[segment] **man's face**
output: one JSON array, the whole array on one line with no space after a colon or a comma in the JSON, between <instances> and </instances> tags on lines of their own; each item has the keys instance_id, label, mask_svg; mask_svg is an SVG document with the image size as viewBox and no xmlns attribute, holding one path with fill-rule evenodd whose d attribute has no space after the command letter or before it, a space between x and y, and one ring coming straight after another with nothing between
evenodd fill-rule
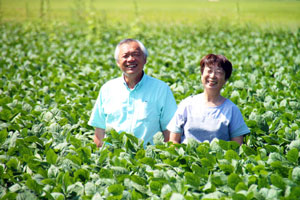
<instances>
[{"instance_id":1,"label":"man's face","mask_svg":"<svg viewBox=\"0 0 300 200\"><path fill-rule=\"evenodd\" d=\"M132 42L128 43L125 43L120 46L119 51L119 55L117 63L120 68L124 73L127 77L133 76L137 76L142 74L143 68L146 62L144 55L137 42Z\"/></svg>"}]
</instances>

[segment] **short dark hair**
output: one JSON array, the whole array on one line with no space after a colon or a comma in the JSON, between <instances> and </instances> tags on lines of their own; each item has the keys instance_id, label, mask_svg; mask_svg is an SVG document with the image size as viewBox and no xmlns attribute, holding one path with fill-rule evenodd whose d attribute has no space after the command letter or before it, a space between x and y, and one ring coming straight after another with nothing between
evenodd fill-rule
<instances>
[{"instance_id":1,"label":"short dark hair","mask_svg":"<svg viewBox=\"0 0 300 200\"><path fill-rule=\"evenodd\" d=\"M224 70L225 74L225 80L227 80L230 78L232 71L232 65L230 61L224 56L222 55L208 54L201 59L200 64L201 69L201 73L202 75L205 67L206 66L215 66L215 65L222 68Z\"/></svg>"}]
</instances>

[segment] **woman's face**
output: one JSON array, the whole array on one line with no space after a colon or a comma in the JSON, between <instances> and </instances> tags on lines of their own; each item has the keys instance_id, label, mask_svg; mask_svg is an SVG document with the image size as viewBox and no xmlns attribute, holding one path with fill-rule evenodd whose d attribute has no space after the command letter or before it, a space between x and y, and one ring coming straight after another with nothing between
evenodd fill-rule
<instances>
[{"instance_id":1,"label":"woman's face","mask_svg":"<svg viewBox=\"0 0 300 200\"><path fill-rule=\"evenodd\" d=\"M225 76L225 72L221 67L215 66L205 66L203 72L201 79L203 85L205 90L211 90L220 91L225 83L226 83Z\"/></svg>"}]
</instances>

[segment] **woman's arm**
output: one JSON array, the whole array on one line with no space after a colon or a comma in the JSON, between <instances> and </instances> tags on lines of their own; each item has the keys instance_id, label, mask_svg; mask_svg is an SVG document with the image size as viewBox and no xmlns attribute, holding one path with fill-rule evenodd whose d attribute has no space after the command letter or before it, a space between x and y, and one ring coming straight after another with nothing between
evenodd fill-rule
<instances>
[{"instance_id":1,"label":"woman's arm","mask_svg":"<svg viewBox=\"0 0 300 200\"><path fill-rule=\"evenodd\" d=\"M173 142L175 144L179 144L181 141L181 134L179 133L170 132L170 137L169 141Z\"/></svg>"},{"instance_id":2,"label":"woman's arm","mask_svg":"<svg viewBox=\"0 0 300 200\"><path fill-rule=\"evenodd\" d=\"M231 141L235 141L241 145L243 142L243 135L237 137L231 138Z\"/></svg>"}]
</instances>

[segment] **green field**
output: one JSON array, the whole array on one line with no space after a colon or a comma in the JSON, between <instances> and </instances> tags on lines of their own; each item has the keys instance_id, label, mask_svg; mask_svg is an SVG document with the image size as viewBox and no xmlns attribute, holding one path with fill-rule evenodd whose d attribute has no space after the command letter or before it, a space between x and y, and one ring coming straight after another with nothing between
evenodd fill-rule
<instances>
[{"instance_id":1,"label":"green field","mask_svg":"<svg viewBox=\"0 0 300 200\"><path fill-rule=\"evenodd\" d=\"M223 1L213 2L192 0L186 1L98 1L94 0L86 1L53 1L41 11L40 1L0 0L1 21L0 26L0 200L46 199L55 200L73 199L80 200L117 199L151 199L192 200L197 199L214 200L296 200L300 195L300 61L299 1ZM231 100L239 107L251 132L245 138L242 147L236 143L216 140L209 144L191 141L187 144L174 145L162 142L162 133L155 134L155 145L144 148L142 142L128 133L119 134L112 130L108 131L107 141L113 145L98 149L93 142L94 129L87 123L100 88L106 81L122 75L113 57L115 47L122 38L137 38L144 43L150 53L144 71L153 77L163 80L170 86L177 103L188 96L202 92L199 62L208 53L223 54L232 62L234 70L221 95Z\"/></svg>"},{"instance_id":2,"label":"green field","mask_svg":"<svg viewBox=\"0 0 300 200\"><path fill-rule=\"evenodd\" d=\"M128 1L120 0L90 0L86 1L80 0L1 0L0 5L1 15L2 21L18 21L35 20L43 18L46 19L69 20L76 19L79 17L85 18L89 16L95 16L106 20L109 22L116 22L126 23L138 19L148 23L179 23L202 24L207 21L212 22L219 22L227 24L237 24L241 25L248 24L255 24L264 27L279 27L298 28L300 24L300 1L296 0L256 0L252 1L246 0L220 0L216 1L202 0L126 0Z\"/></svg>"}]
</instances>

